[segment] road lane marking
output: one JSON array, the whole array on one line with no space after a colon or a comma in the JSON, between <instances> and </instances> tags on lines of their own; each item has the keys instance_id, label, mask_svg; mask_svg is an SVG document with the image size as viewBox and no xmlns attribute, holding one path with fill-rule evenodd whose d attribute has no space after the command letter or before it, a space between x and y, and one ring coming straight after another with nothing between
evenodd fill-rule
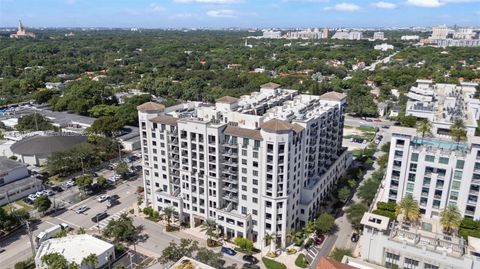
<instances>
[{"instance_id":1,"label":"road lane marking","mask_svg":"<svg viewBox=\"0 0 480 269\"><path fill-rule=\"evenodd\" d=\"M59 217L54 217L57 219L68 224L77 227L75 228L79 228L82 227L69 221L63 219Z\"/></svg>"}]
</instances>

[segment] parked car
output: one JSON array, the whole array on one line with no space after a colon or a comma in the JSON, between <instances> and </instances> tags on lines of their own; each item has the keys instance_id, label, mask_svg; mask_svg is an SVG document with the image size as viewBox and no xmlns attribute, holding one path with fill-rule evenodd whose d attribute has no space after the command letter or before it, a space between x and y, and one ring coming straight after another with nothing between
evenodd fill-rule
<instances>
[{"instance_id":1,"label":"parked car","mask_svg":"<svg viewBox=\"0 0 480 269\"><path fill-rule=\"evenodd\" d=\"M119 195L115 194L111 196L110 197L109 199L110 201L117 200L120 198Z\"/></svg>"},{"instance_id":2,"label":"parked car","mask_svg":"<svg viewBox=\"0 0 480 269\"><path fill-rule=\"evenodd\" d=\"M96 223L108 217L108 214L106 212L102 212L97 214L91 218L92 222Z\"/></svg>"},{"instance_id":3,"label":"parked car","mask_svg":"<svg viewBox=\"0 0 480 269\"><path fill-rule=\"evenodd\" d=\"M245 255L241 258L245 261L251 264L255 264L258 263L258 259L255 257L251 255Z\"/></svg>"},{"instance_id":4,"label":"parked car","mask_svg":"<svg viewBox=\"0 0 480 269\"><path fill-rule=\"evenodd\" d=\"M315 243L316 245L320 245L324 242L325 238L325 237L324 235L320 235L315 238Z\"/></svg>"},{"instance_id":5,"label":"parked car","mask_svg":"<svg viewBox=\"0 0 480 269\"><path fill-rule=\"evenodd\" d=\"M103 202L107 200L107 198L108 200L110 196L108 195L100 195L99 197L98 195L97 201L99 202Z\"/></svg>"},{"instance_id":6,"label":"parked car","mask_svg":"<svg viewBox=\"0 0 480 269\"><path fill-rule=\"evenodd\" d=\"M44 194L48 196L50 196L54 195L54 194L53 190L49 189L45 190L44 189Z\"/></svg>"},{"instance_id":7,"label":"parked car","mask_svg":"<svg viewBox=\"0 0 480 269\"><path fill-rule=\"evenodd\" d=\"M29 194L27 198L33 202L33 200L34 202L37 197L35 194Z\"/></svg>"},{"instance_id":8,"label":"parked car","mask_svg":"<svg viewBox=\"0 0 480 269\"><path fill-rule=\"evenodd\" d=\"M351 237L351 241L353 242L357 242L359 239L359 235L357 233L353 233Z\"/></svg>"},{"instance_id":9,"label":"parked car","mask_svg":"<svg viewBox=\"0 0 480 269\"><path fill-rule=\"evenodd\" d=\"M120 204L121 203L117 200L114 200L110 199L108 200L107 201L107 208L110 208L116 205Z\"/></svg>"},{"instance_id":10,"label":"parked car","mask_svg":"<svg viewBox=\"0 0 480 269\"><path fill-rule=\"evenodd\" d=\"M53 189L52 190L56 192L62 192L65 190L59 186L55 186L51 188Z\"/></svg>"},{"instance_id":11,"label":"parked car","mask_svg":"<svg viewBox=\"0 0 480 269\"><path fill-rule=\"evenodd\" d=\"M381 128L385 129L389 129L391 127L387 125L383 125Z\"/></svg>"},{"instance_id":12,"label":"parked car","mask_svg":"<svg viewBox=\"0 0 480 269\"><path fill-rule=\"evenodd\" d=\"M81 206L73 211L75 211L75 213L80 214L88 210L89 208L86 206Z\"/></svg>"},{"instance_id":13,"label":"parked car","mask_svg":"<svg viewBox=\"0 0 480 269\"><path fill-rule=\"evenodd\" d=\"M65 187L70 188L76 185L75 181L71 180L68 180L70 181L65 182Z\"/></svg>"},{"instance_id":14,"label":"parked car","mask_svg":"<svg viewBox=\"0 0 480 269\"><path fill-rule=\"evenodd\" d=\"M232 256L236 255L236 251L233 250L233 249L226 247L221 247L221 252L222 252L228 255Z\"/></svg>"}]
</instances>

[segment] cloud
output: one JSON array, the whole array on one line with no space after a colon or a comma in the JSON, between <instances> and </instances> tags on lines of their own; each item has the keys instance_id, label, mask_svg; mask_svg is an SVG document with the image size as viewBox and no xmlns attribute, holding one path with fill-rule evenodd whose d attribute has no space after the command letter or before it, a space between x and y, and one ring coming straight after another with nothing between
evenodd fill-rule
<instances>
[{"instance_id":1,"label":"cloud","mask_svg":"<svg viewBox=\"0 0 480 269\"><path fill-rule=\"evenodd\" d=\"M480 2L480 0L407 0L406 3L410 5L421 7L433 8L442 6L447 4L464 3L473 3Z\"/></svg>"},{"instance_id":2,"label":"cloud","mask_svg":"<svg viewBox=\"0 0 480 269\"><path fill-rule=\"evenodd\" d=\"M244 1L242 0L172 0L176 3L192 3L211 4L231 4L240 3Z\"/></svg>"},{"instance_id":3,"label":"cloud","mask_svg":"<svg viewBox=\"0 0 480 269\"><path fill-rule=\"evenodd\" d=\"M298 3L325 3L330 1L328 0L282 0L283 3L297 2Z\"/></svg>"},{"instance_id":4,"label":"cloud","mask_svg":"<svg viewBox=\"0 0 480 269\"><path fill-rule=\"evenodd\" d=\"M160 4L153 2L155 3L151 3L147 8L139 9L132 9L125 11L129 14L133 16L140 16L147 15L155 13L163 12L166 9L161 5Z\"/></svg>"},{"instance_id":5,"label":"cloud","mask_svg":"<svg viewBox=\"0 0 480 269\"><path fill-rule=\"evenodd\" d=\"M323 9L327 10L344 11L352 12L354 11L358 11L360 8L361 7L355 4L349 3L339 3L332 7L327 7Z\"/></svg>"},{"instance_id":6,"label":"cloud","mask_svg":"<svg viewBox=\"0 0 480 269\"><path fill-rule=\"evenodd\" d=\"M227 9L223 9L221 10L210 10L206 12L206 15L210 17L225 18L234 18L238 17L238 14L233 10Z\"/></svg>"},{"instance_id":7,"label":"cloud","mask_svg":"<svg viewBox=\"0 0 480 269\"><path fill-rule=\"evenodd\" d=\"M199 18L200 16L198 14L194 13L176 13L178 14L174 14L168 17L171 19L188 19Z\"/></svg>"},{"instance_id":8,"label":"cloud","mask_svg":"<svg viewBox=\"0 0 480 269\"><path fill-rule=\"evenodd\" d=\"M393 9L397 8L397 5L393 3L380 1L380 2L371 3L373 4L371 5L377 8L386 9Z\"/></svg>"}]
</instances>

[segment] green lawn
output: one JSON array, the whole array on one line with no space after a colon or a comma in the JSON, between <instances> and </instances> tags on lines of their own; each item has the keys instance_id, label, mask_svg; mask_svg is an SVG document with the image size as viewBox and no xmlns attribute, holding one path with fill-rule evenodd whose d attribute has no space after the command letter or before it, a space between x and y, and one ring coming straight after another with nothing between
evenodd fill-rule
<instances>
[{"instance_id":1,"label":"green lawn","mask_svg":"<svg viewBox=\"0 0 480 269\"><path fill-rule=\"evenodd\" d=\"M286 266L283 264L265 257L262 257L262 260L264 264L267 269L286 269Z\"/></svg>"},{"instance_id":2,"label":"green lawn","mask_svg":"<svg viewBox=\"0 0 480 269\"><path fill-rule=\"evenodd\" d=\"M306 258L304 254L302 253L300 253L297 257L295 261L295 265L302 268L306 268L308 267L308 263Z\"/></svg>"}]
</instances>

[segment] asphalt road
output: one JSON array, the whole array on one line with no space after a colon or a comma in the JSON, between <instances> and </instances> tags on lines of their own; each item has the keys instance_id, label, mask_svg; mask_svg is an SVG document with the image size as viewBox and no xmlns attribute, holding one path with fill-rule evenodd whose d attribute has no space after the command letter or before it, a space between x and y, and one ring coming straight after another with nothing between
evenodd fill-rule
<instances>
[{"instance_id":1,"label":"asphalt road","mask_svg":"<svg viewBox=\"0 0 480 269\"><path fill-rule=\"evenodd\" d=\"M137 196L135 193L137 186L141 186L142 182L139 175L135 181L128 181L119 185L114 189L106 192L110 195L116 194L120 196L120 204L108 209L106 207L106 202L101 203L96 200L97 197L91 197L77 204L71 205L64 210L52 215L43 217L41 222L37 225L32 225L33 239L42 231L49 228L54 225L61 223L66 223L75 229L82 227L86 229L95 228L95 223L90 219L96 214L105 211L110 215L115 215L127 208L137 201ZM7 249L4 253L0 254L0 260L2 261L1 268L13 268L15 263L19 261L24 260L32 256L32 253L26 229L21 230L21 231L0 243L0 247ZM86 205L90 209L82 214L77 214L72 210L82 205Z\"/></svg>"}]
</instances>

